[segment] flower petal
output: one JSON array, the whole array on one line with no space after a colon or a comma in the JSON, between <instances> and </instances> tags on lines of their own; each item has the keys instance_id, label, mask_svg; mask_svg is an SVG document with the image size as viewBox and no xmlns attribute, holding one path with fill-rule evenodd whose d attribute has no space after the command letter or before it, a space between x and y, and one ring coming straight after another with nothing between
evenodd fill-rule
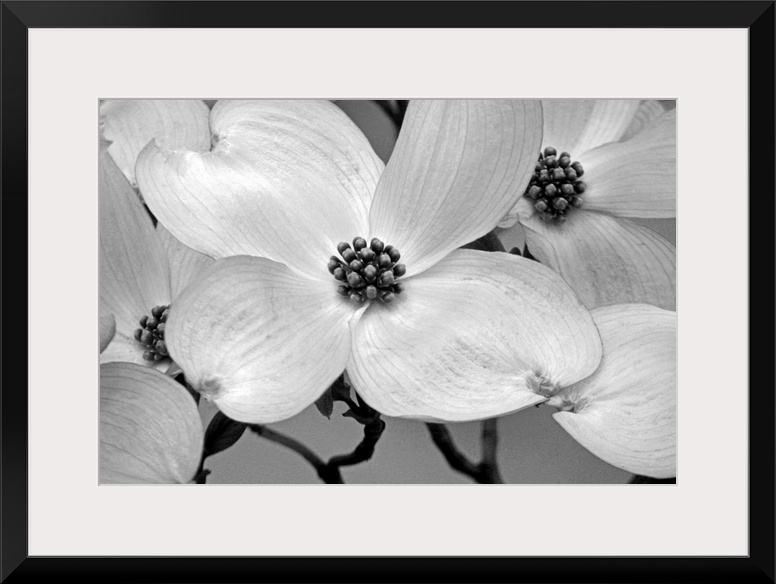
<instances>
[{"instance_id":1,"label":"flower petal","mask_svg":"<svg viewBox=\"0 0 776 584\"><path fill-rule=\"evenodd\" d=\"M262 258L235 256L215 261L176 300L170 311L165 336L171 356L182 368L189 383L219 407L230 418L241 422L266 423L289 418L314 402L345 368L350 349L349 322L358 312L349 300L338 295L334 282L320 282L302 277L283 265Z\"/></svg>"},{"instance_id":2,"label":"flower petal","mask_svg":"<svg viewBox=\"0 0 776 584\"><path fill-rule=\"evenodd\" d=\"M534 257L560 274L568 282L585 305L589 308L625 303L647 303L671 310L675 310L676 296L675 246L649 228L628 221L585 210L574 210L563 224L542 221L538 216L522 217L527 247Z\"/></svg>"},{"instance_id":3,"label":"flower petal","mask_svg":"<svg viewBox=\"0 0 776 584\"><path fill-rule=\"evenodd\" d=\"M105 137L112 142L108 151L133 186L137 184L135 178L135 164L140 151L154 138L163 149L186 149L198 152L210 150L209 109L202 100L104 100L100 106L100 116Z\"/></svg>"},{"instance_id":4,"label":"flower petal","mask_svg":"<svg viewBox=\"0 0 776 584\"><path fill-rule=\"evenodd\" d=\"M138 326L138 320L155 306L161 304L169 304L170 296L168 268L166 256L156 233L150 217L129 183L103 145L101 149L99 164L99 226L100 248L99 261L100 313L114 315L118 334L131 335Z\"/></svg>"},{"instance_id":5,"label":"flower petal","mask_svg":"<svg viewBox=\"0 0 776 584\"><path fill-rule=\"evenodd\" d=\"M378 187L370 214L371 234L400 250L409 275L421 273L454 249L483 235L492 229L521 196L535 165L541 139L541 109L538 101L502 100L411 101L396 146Z\"/></svg>"},{"instance_id":6,"label":"flower petal","mask_svg":"<svg viewBox=\"0 0 776 584\"><path fill-rule=\"evenodd\" d=\"M475 420L513 412L545 400L552 389L579 381L596 370L601 357L601 344L591 316L557 274L535 262L509 254L458 249L429 270L406 281L406 290L390 305L371 306L353 329L353 354L347 369L357 391L373 407L386 415L445 421Z\"/></svg>"},{"instance_id":7,"label":"flower petal","mask_svg":"<svg viewBox=\"0 0 776 584\"><path fill-rule=\"evenodd\" d=\"M637 474L660 478L676 477L676 313L645 305L619 305L594 310L592 314L602 338L604 350L601 366L593 375L566 389L547 403L572 410L553 414L556 421L578 441L595 455L615 466Z\"/></svg>"},{"instance_id":8,"label":"flower petal","mask_svg":"<svg viewBox=\"0 0 776 584\"><path fill-rule=\"evenodd\" d=\"M112 314L104 314L99 316L99 331L100 353L102 353L114 337L116 329L115 324L115 319Z\"/></svg>"},{"instance_id":9,"label":"flower petal","mask_svg":"<svg viewBox=\"0 0 776 584\"><path fill-rule=\"evenodd\" d=\"M566 151L570 153L573 160L578 160L582 154L600 145L620 139L628 128L639 107L640 100L590 100L574 99L568 100L549 99L542 100L544 137L542 143L543 147L548 146L555 147L559 152Z\"/></svg>"},{"instance_id":10,"label":"flower petal","mask_svg":"<svg viewBox=\"0 0 776 584\"><path fill-rule=\"evenodd\" d=\"M658 121L627 141L609 144L586 153L581 161L585 170L584 181L589 185L584 198L586 209L603 211L622 217L669 218L676 217L676 109L663 114Z\"/></svg>"},{"instance_id":11,"label":"flower petal","mask_svg":"<svg viewBox=\"0 0 776 584\"><path fill-rule=\"evenodd\" d=\"M211 112L214 149L203 154L181 151L164 151L152 143L141 153L137 167L138 182L145 198L154 213L170 232L184 244L213 258L244 254L266 257L286 264L302 273L329 277L326 266L338 243L367 233L368 210L383 164L374 153L365 137L340 109L328 101L257 101L218 101Z\"/></svg>"},{"instance_id":12,"label":"flower petal","mask_svg":"<svg viewBox=\"0 0 776 584\"><path fill-rule=\"evenodd\" d=\"M128 363L109 363L100 366L100 483L188 483L193 479L198 467L203 446L204 435L201 420L194 401L184 387L158 371Z\"/></svg>"},{"instance_id":13,"label":"flower petal","mask_svg":"<svg viewBox=\"0 0 776 584\"><path fill-rule=\"evenodd\" d=\"M213 262L213 258L200 253L185 245L175 238L162 224L158 223L156 229L158 235L167 254L170 270L170 281L172 301L208 266Z\"/></svg>"},{"instance_id":14,"label":"flower petal","mask_svg":"<svg viewBox=\"0 0 776 584\"><path fill-rule=\"evenodd\" d=\"M657 100L642 100L630 123L629 127L620 139L620 141L625 141L630 139L642 131L650 127L659 120L666 110L662 103Z\"/></svg>"}]
</instances>

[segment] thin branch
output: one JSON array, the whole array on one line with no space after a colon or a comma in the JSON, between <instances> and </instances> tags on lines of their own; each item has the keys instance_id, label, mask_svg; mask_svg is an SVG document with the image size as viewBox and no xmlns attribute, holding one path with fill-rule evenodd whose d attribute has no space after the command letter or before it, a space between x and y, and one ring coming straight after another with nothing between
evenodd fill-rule
<instances>
[{"instance_id":1,"label":"thin branch","mask_svg":"<svg viewBox=\"0 0 776 584\"><path fill-rule=\"evenodd\" d=\"M496 421L493 419L483 422L482 441L482 448L483 460L478 464L473 463L462 453L458 450L447 427L442 424L428 423L426 424L434 443L443 455L450 467L459 472L468 476L477 482L483 484L503 483L496 462L497 434Z\"/></svg>"},{"instance_id":2,"label":"thin branch","mask_svg":"<svg viewBox=\"0 0 776 584\"><path fill-rule=\"evenodd\" d=\"M350 454L338 455L333 457L328 461L327 466L338 469L343 466L349 466L361 463L371 459L377 443L380 438L385 427L385 422L381 420L378 413L373 421L364 426L364 437L359 445Z\"/></svg>"},{"instance_id":3,"label":"thin branch","mask_svg":"<svg viewBox=\"0 0 776 584\"><path fill-rule=\"evenodd\" d=\"M314 467L319 477L327 484L344 484L338 467L335 466L331 467L310 449L299 441L275 431L265 426L254 424L247 425L253 432L266 439L284 446L295 452L301 456Z\"/></svg>"}]
</instances>

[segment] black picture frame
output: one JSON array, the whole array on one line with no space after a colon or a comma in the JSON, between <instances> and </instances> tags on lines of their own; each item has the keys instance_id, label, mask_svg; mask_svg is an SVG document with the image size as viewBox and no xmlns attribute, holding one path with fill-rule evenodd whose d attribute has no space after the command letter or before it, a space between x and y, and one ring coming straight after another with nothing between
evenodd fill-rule
<instances>
[{"instance_id":1,"label":"black picture frame","mask_svg":"<svg viewBox=\"0 0 776 584\"><path fill-rule=\"evenodd\" d=\"M764 1L712 1L552 2L552 18L548 20L548 2L456 2L446 3L414 2L411 16L391 2L154 2L2 1L2 208L3 310L2 441L0 582L56 582L71 579L81 582L355 582L368 581L381 582L774 582L774 14L774 0ZM205 557L124 557L108 558L27 556L27 453L28 423L27 388L28 306L27 263L27 143L27 33L29 28L236 27L441 27L470 28L508 27L512 23L520 27L746 28L749 32L750 193L759 193L749 206L750 244L750 364L749 555L745 557L368 557L251 558ZM742 168L742 186L747 178Z\"/></svg>"}]
</instances>

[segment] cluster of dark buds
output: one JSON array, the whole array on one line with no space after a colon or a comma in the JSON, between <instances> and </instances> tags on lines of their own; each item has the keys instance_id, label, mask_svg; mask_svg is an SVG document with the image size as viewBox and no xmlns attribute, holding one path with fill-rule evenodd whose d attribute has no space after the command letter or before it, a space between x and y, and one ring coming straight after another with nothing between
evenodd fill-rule
<instances>
[{"instance_id":1,"label":"cluster of dark buds","mask_svg":"<svg viewBox=\"0 0 776 584\"><path fill-rule=\"evenodd\" d=\"M586 191L586 184L579 179L584 175L584 170L580 162L571 160L569 152L561 152L558 157L556 148L546 147L543 153L539 152L539 158L535 168L535 172L524 195L534 201L534 207L540 214L542 218L561 222L565 221L567 211L571 208L579 208L583 204L581 196Z\"/></svg>"},{"instance_id":2,"label":"cluster of dark buds","mask_svg":"<svg viewBox=\"0 0 776 584\"><path fill-rule=\"evenodd\" d=\"M148 347L143 354L143 359L150 361L159 361L169 357L164 337L165 324L169 314L169 305L158 305L151 310L151 315L142 317L139 322L141 328L134 330L134 339Z\"/></svg>"},{"instance_id":3,"label":"cluster of dark buds","mask_svg":"<svg viewBox=\"0 0 776 584\"><path fill-rule=\"evenodd\" d=\"M337 289L340 295L349 297L353 301L358 303L378 299L384 303L388 304L394 301L396 295L405 291L404 283L395 281L407 272L404 264L397 263L401 256L400 251L391 245L386 245L377 238L373 238L368 246L364 237L355 237L352 244L341 242L337 247L342 259L332 256L328 264L328 270L337 280L343 282Z\"/></svg>"}]
</instances>

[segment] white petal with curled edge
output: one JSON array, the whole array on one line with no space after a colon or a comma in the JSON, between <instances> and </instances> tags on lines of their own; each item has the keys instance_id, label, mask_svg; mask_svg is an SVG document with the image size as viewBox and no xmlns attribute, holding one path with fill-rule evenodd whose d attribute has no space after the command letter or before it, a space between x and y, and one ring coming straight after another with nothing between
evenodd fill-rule
<instances>
[{"instance_id":1,"label":"white petal with curled edge","mask_svg":"<svg viewBox=\"0 0 776 584\"><path fill-rule=\"evenodd\" d=\"M105 137L112 142L108 151L133 185L137 184L135 178L135 164L140 151L154 138L163 149L184 149L200 152L210 149L210 135L208 118L211 111L202 100L104 100L100 106L100 116Z\"/></svg>"},{"instance_id":2,"label":"white petal with curled edge","mask_svg":"<svg viewBox=\"0 0 776 584\"><path fill-rule=\"evenodd\" d=\"M533 171L541 141L541 108L538 101L505 100L444 100L440 101L411 101L395 149L380 181L370 215L370 234L397 248L401 253L409 275L420 273L455 249L489 232L514 205L523 192Z\"/></svg>"},{"instance_id":3,"label":"white petal with curled edge","mask_svg":"<svg viewBox=\"0 0 776 584\"><path fill-rule=\"evenodd\" d=\"M172 301L208 266L213 262L213 258L200 253L185 245L175 238L162 224L158 223L156 229L163 246L166 251L169 263L171 294Z\"/></svg>"},{"instance_id":4,"label":"white petal with curled edge","mask_svg":"<svg viewBox=\"0 0 776 584\"><path fill-rule=\"evenodd\" d=\"M583 199L588 210L598 210L624 217L659 218L671 218L676 216L676 111L672 110L663 114L658 121L627 141L605 145L585 154L582 164L585 171L583 179L588 186Z\"/></svg>"},{"instance_id":5,"label":"white petal with curled edge","mask_svg":"<svg viewBox=\"0 0 776 584\"><path fill-rule=\"evenodd\" d=\"M370 406L387 415L439 421L460 421L481 419L513 412L544 401L553 390L579 381L597 369L601 356L601 343L591 316L557 274L535 262L509 254L458 249L429 270L406 281L406 289L392 304L371 306L354 327L352 357L346 368L355 388Z\"/></svg>"},{"instance_id":6,"label":"white petal with curled edge","mask_svg":"<svg viewBox=\"0 0 776 584\"><path fill-rule=\"evenodd\" d=\"M610 464L634 473L659 478L676 477L676 313L645 305L619 305L594 310L592 314L603 340L604 354L600 368L590 377L566 389L548 403L570 410L553 414L556 421L579 442L594 454Z\"/></svg>"},{"instance_id":7,"label":"white petal with curled edge","mask_svg":"<svg viewBox=\"0 0 776 584\"><path fill-rule=\"evenodd\" d=\"M639 107L640 100L592 100L574 99L568 100L549 99L542 100L544 137L542 143L545 147L550 146L556 148L558 152L566 151L570 153L572 160L579 160L581 154L600 145L620 139L628 128Z\"/></svg>"},{"instance_id":8,"label":"white petal with curled edge","mask_svg":"<svg viewBox=\"0 0 776 584\"><path fill-rule=\"evenodd\" d=\"M630 139L640 132L648 128L658 121L667 109L657 100L642 100L627 130L620 139L620 141L625 141Z\"/></svg>"},{"instance_id":9,"label":"white petal with curled edge","mask_svg":"<svg viewBox=\"0 0 776 584\"><path fill-rule=\"evenodd\" d=\"M103 146L100 153L98 190L99 202L99 266L100 312L104 314L113 314L116 320L117 334L131 336L134 330L139 327L138 320L149 313L153 306L170 303L169 275L166 255L148 213L123 174Z\"/></svg>"},{"instance_id":10,"label":"white petal with curled edge","mask_svg":"<svg viewBox=\"0 0 776 584\"><path fill-rule=\"evenodd\" d=\"M527 218L521 217L528 249L534 257L557 272L568 282L585 305L590 308L626 303L648 303L673 311L676 305L676 251L674 245L653 230L629 221L582 209L570 211L566 223L545 222L536 215Z\"/></svg>"},{"instance_id":11,"label":"white petal with curled edge","mask_svg":"<svg viewBox=\"0 0 776 584\"><path fill-rule=\"evenodd\" d=\"M128 363L109 363L100 366L100 483L128 484L133 483L188 483L193 479L198 467L204 440L202 425L194 400L183 386L158 371Z\"/></svg>"},{"instance_id":12,"label":"white petal with curled edge","mask_svg":"<svg viewBox=\"0 0 776 584\"><path fill-rule=\"evenodd\" d=\"M338 243L365 235L368 228L368 211L383 164L373 151L366 138L341 110L328 101L218 101L211 114L214 148L205 154L180 151L166 151L151 143L141 154L137 166L138 180L145 199L154 213L169 231L184 244L213 258L244 254L265 257L283 263L302 273L330 279L326 266Z\"/></svg>"},{"instance_id":13,"label":"white petal with curled edge","mask_svg":"<svg viewBox=\"0 0 776 584\"><path fill-rule=\"evenodd\" d=\"M235 256L215 261L179 296L170 311L165 336L172 359L182 367L187 381L231 418L242 422L267 423L290 418L314 402L345 368L351 345L348 323L359 311L349 300L336 294L336 281L322 282L303 278L285 266L262 258Z\"/></svg>"},{"instance_id":14,"label":"white petal with curled edge","mask_svg":"<svg viewBox=\"0 0 776 584\"><path fill-rule=\"evenodd\" d=\"M99 316L99 333L100 353L102 353L114 337L116 329L115 324L115 319L112 314L104 314Z\"/></svg>"}]
</instances>

